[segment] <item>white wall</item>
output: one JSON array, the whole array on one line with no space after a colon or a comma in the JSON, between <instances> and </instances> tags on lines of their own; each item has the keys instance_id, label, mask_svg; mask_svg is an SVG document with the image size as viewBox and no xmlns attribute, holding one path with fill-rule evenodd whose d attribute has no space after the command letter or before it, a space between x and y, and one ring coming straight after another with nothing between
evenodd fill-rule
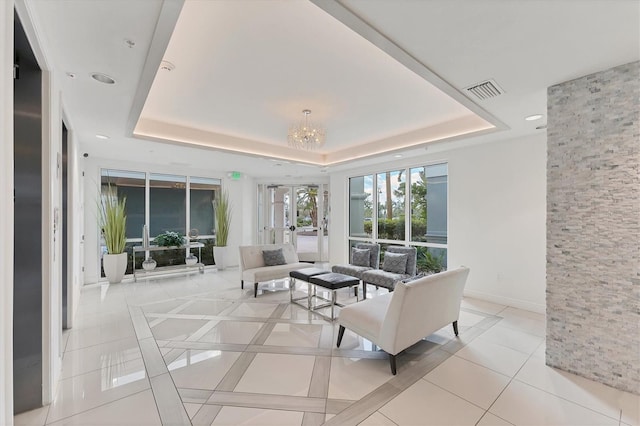
<instances>
[{"instance_id":1,"label":"white wall","mask_svg":"<svg viewBox=\"0 0 640 426\"><path fill-rule=\"evenodd\" d=\"M345 262L348 258L348 245L346 237L348 230L347 177L400 167L420 165L442 160L449 163L449 218L448 263L450 268L460 265L470 266L471 271L465 290L466 295L543 313L545 308L546 228L546 135L540 134L522 139L496 142L444 151L431 150L422 157L402 162L394 161L380 166L331 174L331 195L332 203L330 237L330 260L332 264Z\"/></svg>"},{"instance_id":2,"label":"white wall","mask_svg":"<svg viewBox=\"0 0 640 426\"><path fill-rule=\"evenodd\" d=\"M216 178L222 180L222 187L228 191L234 214L232 220L228 243L229 247L232 247L228 261L230 267L238 264L237 247L252 238L253 228L244 225L246 219L252 220L253 211L255 210L253 198L247 195L255 193L252 189L253 183L252 179L246 176L237 181L229 179L226 171L201 170L192 168L149 163L132 161L111 160L89 156L88 158L80 157L80 169L86 173L83 179L84 189L84 233L85 237L84 248L84 284L92 284L106 280L100 277L99 248L99 237L97 223L97 205L100 176L100 169L104 168L121 170L125 170Z\"/></svg>"},{"instance_id":3,"label":"white wall","mask_svg":"<svg viewBox=\"0 0 640 426\"><path fill-rule=\"evenodd\" d=\"M13 191L14 186L13 101L13 60L14 4L13 0L0 1L0 194L0 233L1 237L0 242L0 316L0 370L0 424L7 425L13 425L13 292L14 214Z\"/></svg>"}]
</instances>

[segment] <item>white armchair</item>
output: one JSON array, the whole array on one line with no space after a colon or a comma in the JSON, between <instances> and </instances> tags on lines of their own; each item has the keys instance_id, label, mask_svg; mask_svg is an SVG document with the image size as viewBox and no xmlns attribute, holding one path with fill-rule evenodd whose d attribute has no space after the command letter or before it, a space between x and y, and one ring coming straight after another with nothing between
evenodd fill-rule
<instances>
[{"instance_id":1,"label":"white armchair","mask_svg":"<svg viewBox=\"0 0 640 426\"><path fill-rule=\"evenodd\" d=\"M393 292L344 307L339 314L338 322L340 326L337 342L337 348L341 343L346 327L370 341L389 354L392 374L396 375L396 355L405 349L448 324L452 324L456 337L458 333L457 323L463 291L469 271L467 267L460 268L428 276L407 283L397 282Z\"/></svg>"}]
</instances>

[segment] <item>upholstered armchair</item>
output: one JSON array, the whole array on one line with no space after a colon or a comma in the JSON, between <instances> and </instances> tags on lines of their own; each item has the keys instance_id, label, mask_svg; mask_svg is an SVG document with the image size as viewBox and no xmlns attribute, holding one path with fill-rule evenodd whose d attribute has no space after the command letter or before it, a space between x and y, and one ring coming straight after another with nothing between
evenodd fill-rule
<instances>
[{"instance_id":1,"label":"upholstered armchair","mask_svg":"<svg viewBox=\"0 0 640 426\"><path fill-rule=\"evenodd\" d=\"M469 271L467 266L427 276L406 283L398 281L393 292L343 307L338 318L339 327L337 347L340 346L346 328L367 339L389 354L392 374L396 375L396 355L436 331L449 324L453 324L454 335L458 335L457 323L463 291Z\"/></svg>"},{"instance_id":2,"label":"upholstered armchair","mask_svg":"<svg viewBox=\"0 0 640 426\"><path fill-rule=\"evenodd\" d=\"M414 247L390 246L386 250L383 262L382 269L370 270L363 271L360 278L363 283L363 298L366 299L366 288L367 284L372 284L378 287L384 287L393 292L396 282L403 280L416 275L417 259L417 249Z\"/></svg>"}]
</instances>

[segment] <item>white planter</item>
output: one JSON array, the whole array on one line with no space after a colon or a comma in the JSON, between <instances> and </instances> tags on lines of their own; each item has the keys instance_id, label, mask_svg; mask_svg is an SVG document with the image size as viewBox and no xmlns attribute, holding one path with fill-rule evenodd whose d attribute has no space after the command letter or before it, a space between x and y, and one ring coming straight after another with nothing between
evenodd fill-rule
<instances>
[{"instance_id":1,"label":"white planter","mask_svg":"<svg viewBox=\"0 0 640 426\"><path fill-rule=\"evenodd\" d=\"M106 276L110 284L115 284L121 282L124 276L126 269L128 261L128 257L126 252L119 254L103 254L103 268Z\"/></svg>"},{"instance_id":2,"label":"white planter","mask_svg":"<svg viewBox=\"0 0 640 426\"><path fill-rule=\"evenodd\" d=\"M214 253L214 258L215 264L218 270L222 270L226 268L227 264L227 246L221 247L215 246L213 247Z\"/></svg>"}]
</instances>

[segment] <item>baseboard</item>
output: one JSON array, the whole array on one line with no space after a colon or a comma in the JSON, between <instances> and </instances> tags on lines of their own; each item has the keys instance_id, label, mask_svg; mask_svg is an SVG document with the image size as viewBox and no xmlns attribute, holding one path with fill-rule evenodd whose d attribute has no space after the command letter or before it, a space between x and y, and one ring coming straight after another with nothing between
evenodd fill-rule
<instances>
[{"instance_id":1,"label":"baseboard","mask_svg":"<svg viewBox=\"0 0 640 426\"><path fill-rule=\"evenodd\" d=\"M510 298L471 290L465 290L463 295L470 297L494 303L504 305L529 311L545 314L546 312L546 305L542 304L539 304L523 300Z\"/></svg>"}]
</instances>

